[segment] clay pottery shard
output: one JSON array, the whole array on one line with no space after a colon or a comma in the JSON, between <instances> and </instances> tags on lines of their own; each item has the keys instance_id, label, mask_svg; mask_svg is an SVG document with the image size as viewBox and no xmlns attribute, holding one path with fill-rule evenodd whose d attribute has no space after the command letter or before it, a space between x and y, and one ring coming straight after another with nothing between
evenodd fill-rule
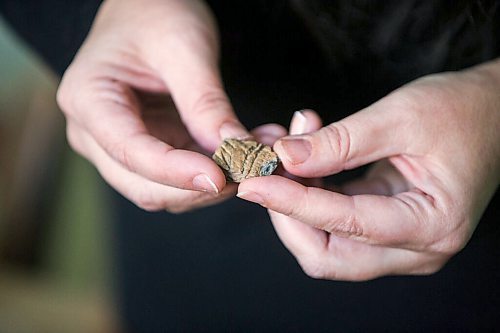
<instances>
[{"instance_id":1,"label":"clay pottery shard","mask_svg":"<svg viewBox=\"0 0 500 333\"><path fill-rule=\"evenodd\" d=\"M271 175L277 167L279 160L277 154L272 151L271 147L265 145L252 140L225 139L219 148L215 152L212 158L224 171L227 180L238 183L245 179L262 176Z\"/></svg>"}]
</instances>

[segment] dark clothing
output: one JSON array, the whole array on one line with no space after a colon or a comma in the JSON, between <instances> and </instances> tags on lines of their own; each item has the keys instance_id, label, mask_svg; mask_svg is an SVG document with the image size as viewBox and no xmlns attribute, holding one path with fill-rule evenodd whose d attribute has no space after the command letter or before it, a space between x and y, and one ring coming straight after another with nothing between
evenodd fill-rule
<instances>
[{"instance_id":1,"label":"dark clothing","mask_svg":"<svg viewBox=\"0 0 500 333\"><path fill-rule=\"evenodd\" d=\"M384 277L371 282L355 283L313 280L306 276L275 235L265 210L252 204L234 199L220 205L180 215L164 213L145 213L118 195L112 195L117 208L115 224L117 275L121 315L129 332L198 331L295 331L299 332L336 331L491 331L500 329L498 318L500 311L500 227L498 210L499 197L494 198L468 246L438 273L427 277ZM293 111L305 107L315 108L329 122L353 112L381 97L405 81L399 73L396 79L377 62L347 64L343 69L325 69L324 52L313 40L301 21L283 1L267 2L214 2L213 6L221 24L223 72L228 92L241 119L249 128L271 120L287 125ZM0 8L20 34L62 75L89 28L98 1L61 2L47 1L24 1L22 6L16 0L0 1ZM406 81L413 79L413 72L406 76Z\"/></svg>"}]
</instances>

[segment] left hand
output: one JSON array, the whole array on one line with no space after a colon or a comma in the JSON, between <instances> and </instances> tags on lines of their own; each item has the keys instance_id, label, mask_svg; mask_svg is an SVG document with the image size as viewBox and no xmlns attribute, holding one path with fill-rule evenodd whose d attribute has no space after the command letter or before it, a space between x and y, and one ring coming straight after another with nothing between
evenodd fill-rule
<instances>
[{"instance_id":1,"label":"left hand","mask_svg":"<svg viewBox=\"0 0 500 333\"><path fill-rule=\"evenodd\" d=\"M68 142L73 149L93 163L106 181L120 193L141 208L152 211L163 210L178 213L217 203L234 195L236 186L227 186L223 172L208 155L227 137L245 137L250 134L239 121L224 90L218 63L219 53L218 33L215 20L204 0L105 0L100 8L88 37L64 75L57 95L59 104L66 117Z\"/></svg>"},{"instance_id":2,"label":"left hand","mask_svg":"<svg viewBox=\"0 0 500 333\"><path fill-rule=\"evenodd\" d=\"M307 274L316 278L342 280L366 280L386 275L415 274L430 274L437 271L468 242L484 210L500 182L500 61L496 60L464 71L427 76L402 87L374 104L359 112L310 134L281 138L274 146L287 171L294 175L308 178L325 176L377 161L366 177L345 185L341 194L327 189L304 186L292 180L278 176L254 178L240 184L238 196L268 208L274 227L286 247L291 251Z\"/></svg>"}]
</instances>

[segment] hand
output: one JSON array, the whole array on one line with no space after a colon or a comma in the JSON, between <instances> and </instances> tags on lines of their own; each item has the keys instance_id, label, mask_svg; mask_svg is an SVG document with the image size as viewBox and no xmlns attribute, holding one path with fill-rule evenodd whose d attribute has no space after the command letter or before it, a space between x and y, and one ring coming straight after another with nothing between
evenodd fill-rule
<instances>
[{"instance_id":1,"label":"hand","mask_svg":"<svg viewBox=\"0 0 500 333\"><path fill-rule=\"evenodd\" d=\"M247 180L239 186L239 196L268 208L276 231L285 245L294 255L307 274L316 278L343 280L366 280L386 275L403 274L429 274L437 271L455 254L466 245L500 180L500 62L496 61L461 72L432 75L415 81L399 89L362 111L311 134L281 138L274 146L288 173L303 177L321 177L377 161L366 177L345 185L342 194L326 189L307 187L286 178L275 176Z\"/></svg>"},{"instance_id":2,"label":"hand","mask_svg":"<svg viewBox=\"0 0 500 333\"><path fill-rule=\"evenodd\" d=\"M126 197L146 210L166 209L173 212L180 212L222 200L235 192L235 187L226 188L224 173L206 154L214 151L224 137L244 137L249 135L235 115L223 88L218 69L218 37L212 16L202 1L168 0L107 0L100 9L89 36L64 76L58 92L58 101L67 119L67 133L69 142L75 150L90 160L109 183Z\"/></svg>"}]
</instances>

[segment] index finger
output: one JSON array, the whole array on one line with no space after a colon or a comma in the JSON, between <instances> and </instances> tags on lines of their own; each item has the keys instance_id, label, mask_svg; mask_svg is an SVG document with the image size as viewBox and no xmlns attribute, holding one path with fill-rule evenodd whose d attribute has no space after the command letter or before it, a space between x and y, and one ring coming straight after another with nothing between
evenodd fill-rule
<instances>
[{"instance_id":1,"label":"index finger","mask_svg":"<svg viewBox=\"0 0 500 333\"><path fill-rule=\"evenodd\" d=\"M131 93L122 90L126 88L117 83L110 83L111 85L116 84L115 89L122 89L117 92L112 89L103 89L95 94L92 99L81 102L78 106L78 116L76 120L86 129L106 153L126 169L154 182L182 189L207 191L217 193L225 186L225 177L219 167L208 157L192 151L177 149L149 134L140 116L140 111Z\"/></svg>"},{"instance_id":2,"label":"index finger","mask_svg":"<svg viewBox=\"0 0 500 333\"><path fill-rule=\"evenodd\" d=\"M238 196L244 199L259 203L267 208L288 216L314 227L341 236L355 239L370 244L416 249L426 247L428 242L433 240L433 232L435 227L426 223L431 205L423 196L416 192L406 192L392 197L373 195L361 195L349 196L314 187L307 187L288 179L277 176L270 176L246 180L239 185Z\"/></svg>"}]
</instances>

